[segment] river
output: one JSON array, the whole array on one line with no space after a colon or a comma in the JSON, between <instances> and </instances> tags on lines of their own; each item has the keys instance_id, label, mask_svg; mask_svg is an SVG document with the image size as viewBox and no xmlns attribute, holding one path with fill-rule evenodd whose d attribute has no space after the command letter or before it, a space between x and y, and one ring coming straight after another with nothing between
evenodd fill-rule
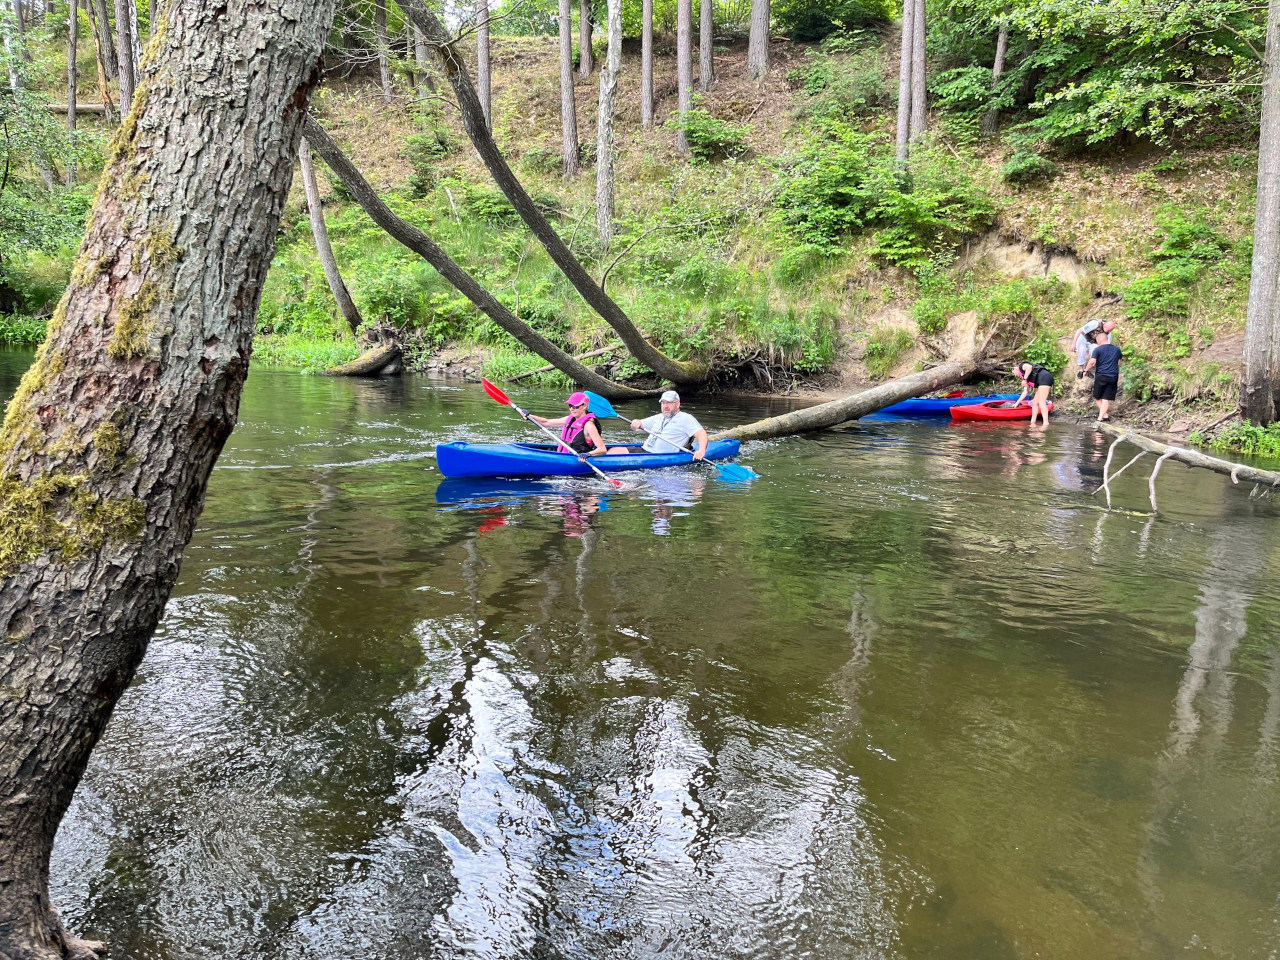
<instances>
[{"instance_id":1,"label":"river","mask_svg":"<svg viewBox=\"0 0 1280 960\"><path fill-rule=\"evenodd\" d=\"M1280 952L1280 510L1207 473L1165 464L1158 517L1147 516L1146 468L1130 470L1114 486L1115 513L1094 498L1106 449L1098 434L1060 421L1045 433L1018 426L880 421L743 448L760 481L725 484L707 467L674 470L620 494L589 478L544 483L526 491L440 481L431 450L444 439L508 439L528 429L471 384L414 378L374 383L255 369L177 587L135 682L121 701L59 834L51 892L69 926L127 958L876 958L1267 958ZM684 406L714 428L783 410L785 402L705 399ZM30 353L0 352L0 396L9 397ZM514 388L519 403L550 414L564 408L559 394Z\"/></svg>"}]
</instances>

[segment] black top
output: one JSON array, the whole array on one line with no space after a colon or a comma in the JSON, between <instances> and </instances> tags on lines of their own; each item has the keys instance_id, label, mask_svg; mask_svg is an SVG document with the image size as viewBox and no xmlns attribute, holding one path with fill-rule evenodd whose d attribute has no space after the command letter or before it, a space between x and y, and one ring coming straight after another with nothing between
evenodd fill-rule
<instances>
[{"instance_id":1,"label":"black top","mask_svg":"<svg viewBox=\"0 0 1280 960\"><path fill-rule=\"evenodd\" d=\"M1035 364L1025 378L1027 383L1036 388L1044 386L1053 386L1055 382L1054 374L1049 370L1041 365Z\"/></svg>"},{"instance_id":2,"label":"black top","mask_svg":"<svg viewBox=\"0 0 1280 960\"><path fill-rule=\"evenodd\" d=\"M1119 379L1119 365L1123 355L1121 349L1113 344L1104 344L1096 348L1093 356L1096 364L1096 378L1101 379Z\"/></svg>"}]
</instances>

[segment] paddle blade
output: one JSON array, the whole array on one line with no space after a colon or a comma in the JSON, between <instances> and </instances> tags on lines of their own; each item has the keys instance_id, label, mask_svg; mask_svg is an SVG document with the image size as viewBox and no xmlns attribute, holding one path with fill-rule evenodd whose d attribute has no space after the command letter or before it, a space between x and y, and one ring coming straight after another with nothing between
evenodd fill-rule
<instances>
[{"instance_id":1,"label":"paddle blade","mask_svg":"<svg viewBox=\"0 0 1280 960\"><path fill-rule=\"evenodd\" d=\"M583 391L588 399L590 412L601 418L608 418L621 417L616 412L608 400L596 393L589 391Z\"/></svg>"},{"instance_id":2,"label":"paddle blade","mask_svg":"<svg viewBox=\"0 0 1280 960\"><path fill-rule=\"evenodd\" d=\"M501 404L508 406L514 406L508 395L486 378L482 378L482 387L488 396Z\"/></svg>"},{"instance_id":3,"label":"paddle blade","mask_svg":"<svg viewBox=\"0 0 1280 960\"><path fill-rule=\"evenodd\" d=\"M757 479L760 475L746 465L732 464L713 464L719 473L721 479L732 482L743 482Z\"/></svg>"},{"instance_id":4,"label":"paddle blade","mask_svg":"<svg viewBox=\"0 0 1280 960\"><path fill-rule=\"evenodd\" d=\"M959 398L964 396L964 389L956 389L942 396L945 399L950 399Z\"/></svg>"}]
</instances>

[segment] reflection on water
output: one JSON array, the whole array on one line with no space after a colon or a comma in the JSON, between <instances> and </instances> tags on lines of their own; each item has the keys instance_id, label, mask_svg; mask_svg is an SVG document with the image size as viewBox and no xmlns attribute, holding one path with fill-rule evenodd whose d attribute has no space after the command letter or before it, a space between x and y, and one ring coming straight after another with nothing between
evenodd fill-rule
<instances>
[{"instance_id":1,"label":"reflection on water","mask_svg":"<svg viewBox=\"0 0 1280 960\"><path fill-rule=\"evenodd\" d=\"M1111 513L1094 496L1106 450L1098 435L1057 422L1048 430L882 421L747 447L744 457L763 477L752 485L721 483L707 467L665 471L622 493L589 478L504 483L441 481L429 454L439 440L509 440L519 428L470 384L348 382L255 371L175 595L136 682L121 702L60 835L53 867L54 898L71 924L126 957L698 957L933 958L1268 957L1280 952L1280 655L1276 512L1210 475L1170 468L1161 473L1161 517L1146 517L1145 475L1119 478ZM702 400L688 405L711 428L783 409L782 405ZM10 390L25 358L0 353L0 388ZM554 410L561 397L522 390L521 405Z\"/></svg>"}]
</instances>

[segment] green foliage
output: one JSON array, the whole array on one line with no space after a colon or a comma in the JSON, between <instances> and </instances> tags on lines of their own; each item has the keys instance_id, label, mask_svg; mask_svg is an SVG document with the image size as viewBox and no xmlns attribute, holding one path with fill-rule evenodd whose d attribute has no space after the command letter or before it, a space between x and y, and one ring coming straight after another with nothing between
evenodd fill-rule
<instances>
[{"instance_id":1,"label":"green foliage","mask_svg":"<svg viewBox=\"0 0 1280 960\"><path fill-rule=\"evenodd\" d=\"M1028 346L1021 351L1021 357L1052 371L1056 374L1060 374L1067 365L1070 359L1060 346L1058 340L1046 331L1041 330Z\"/></svg>"},{"instance_id":2,"label":"green foliage","mask_svg":"<svg viewBox=\"0 0 1280 960\"><path fill-rule=\"evenodd\" d=\"M801 115L820 121L828 120L839 121L852 117L869 115L892 104L895 92L886 85L878 47L850 56L832 55L831 48L843 46L833 37L824 42L822 48L807 51L804 65L789 72L787 76L788 82L799 88L811 98L800 110Z\"/></svg>"},{"instance_id":3,"label":"green foliage","mask_svg":"<svg viewBox=\"0 0 1280 960\"><path fill-rule=\"evenodd\" d=\"M535 147L524 151L520 159L521 168L527 172L538 174L556 174L560 172L562 167L562 159L558 151L542 147Z\"/></svg>"},{"instance_id":4,"label":"green foliage","mask_svg":"<svg viewBox=\"0 0 1280 960\"><path fill-rule=\"evenodd\" d=\"M1001 178L1006 183L1019 186L1055 177L1059 171L1057 164L1034 152L1025 150L1016 150L1001 167Z\"/></svg>"},{"instance_id":5,"label":"green foliage","mask_svg":"<svg viewBox=\"0 0 1280 960\"><path fill-rule=\"evenodd\" d=\"M319 372L349 362L357 357L361 351L355 339L316 339L303 334L291 334L259 336L254 342L253 362L260 365L295 369L310 373Z\"/></svg>"},{"instance_id":6,"label":"green foliage","mask_svg":"<svg viewBox=\"0 0 1280 960\"><path fill-rule=\"evenodd\" d=\"M454 151L458 145L447 129L441 126L433 126L428 132L409 136L404 143L403 155L410 168L408 184L410 195L416 198L424 198L434 189L439 178L439 161Z\"/></svg>"},{"instance_id":7,"label":"green foliage","mask_svg":"<svg viewBox=\"0 0 1280 960\"><path fill-rule=\"evenodd\" d=\"M499 382L508 378L528 373L546 365L546 361L537 355L519 348L501 347L492 352L482 366L486 377ZM527 379L526 383L536 383L546 386L570 387L573 383L564 373L554 369Z\"/></svg>"},{"instance_id":8,"label":"green foliage","mask_svg":"<svg viewBox=\"0 0 1280 960\"><path fill-rule=\"evenodd\" d=\"M1185 318L1188 314L1192 289L1212 267L1217 266L1231 245L1205 218L1206 211L1189 211L1168 205L1157 218L1156 248L1150 255L1157 267L1153 274L1135 280L1124 293L1127 312L1134 320L1149 321ZM1174 330L1172 336L1182 338L1180 356L1190 351L1189 333ZM1171 335L1167 326L1158 328L1158 332Z\"/></svg>"},{"instance_id":9,"label":"green foliage","mask_svg":"<svg viewBox=\"0 0 1280 960\"><path fill-rule=\"evenodd\" d=\"M887 23L896 12L896 8L882 0L826 0L820 3L813 0L774 0L771 10L774 29L787 34L792 40L806 42L821 40L835 35L853 33Z\"/></svg>"},{"instance_id":10,"label":"green foliage","mask_svg":"<svg viewBox=\"0 0 1280 960\"><path fill-rule=\"evenodd\" d=\"M899 327L882 327L873 332L867 343L864 362L869 375L875 380L880 380L888 376L898 362L902 354L913 346L914 340L908 331Z\"/></svg>"},{"instance_id":11,"label":"green foliage","mask_svg":"<svg viewBox=\"0 0 1280 960\"><path fill-rule=\"evenodd\" d=\"M704 109L696 107L688 111L674 114L667 122L668 129L684 131L691 153L696 160L708 162L718 159L729 159L742 155L746 149L746 137L750 130L750 126L732 124L719 119Z\"/></svg>"},{"instance_id":12,"label":"green foliage","mask_svg":"<svg viewBox=\"0 0 1280 960\"><path fill-rule=\"evenodd\" d=\"M47 327L47 323L44 319L17 315L0 314L0 343L24 345L35 345L41 343L45 338Z\"/></svg>"},{"instance_id":13,"label":"green foliage","mask_svg":"<svg viewBox=\"0 0 1280 960\"><path fill-rule=\"evenodd\" d=\"M1280 423L1275 423L1262 427L1247 423L1239 423L1218 434L1213 440L1211 445L1216 450L1231 451L1273 459L1280 459Z\"/></svg>"}]
</instances>

